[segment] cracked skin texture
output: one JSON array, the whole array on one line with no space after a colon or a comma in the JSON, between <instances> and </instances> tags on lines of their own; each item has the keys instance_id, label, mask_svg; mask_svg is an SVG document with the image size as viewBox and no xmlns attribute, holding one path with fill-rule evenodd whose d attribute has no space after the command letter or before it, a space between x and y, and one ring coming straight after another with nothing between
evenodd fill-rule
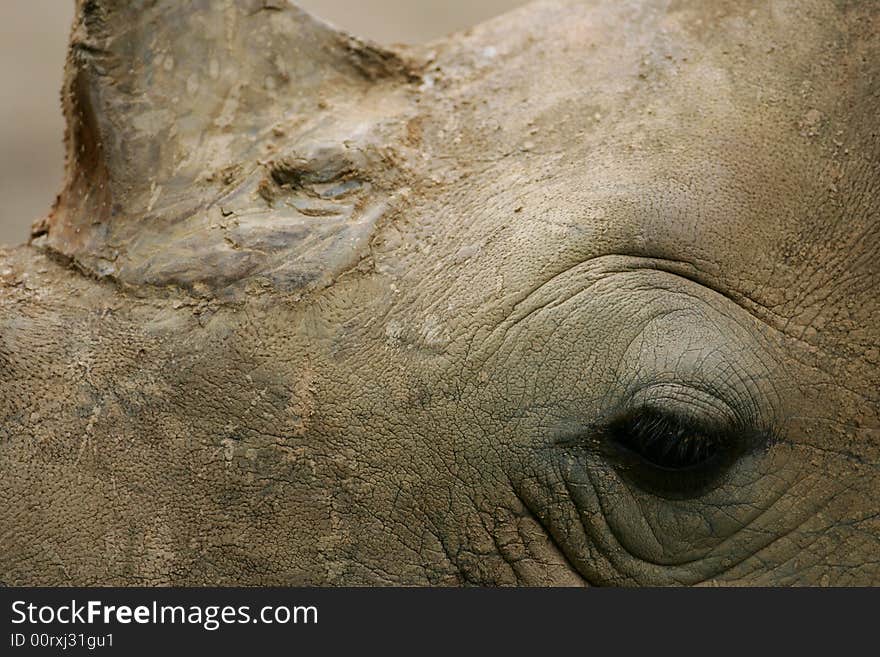
<instances>
[{"instance_id":1,"label":"cracked skin texture","mask_svg":"<svg viewBox=\"0 0 880 657\"><path fill-rule=\"evenodd\" d=\"M880 239L880 5L875 2L590 1L540 2L420 49L386 50L340 34L282 3L229 2L223 11L205 12L203 4L82 2L75 25L63 96L68 123L67 181L52 214L36 224L29 245L0 252L0 580L10 585L387 584L483 585L880 584L880 310L877 299ZM692 495L659 494L613 463L589 436L611 413L644 400L686 413L743 418L773 438L738 457L711 486Z\"/></svg>"}]
</instances>

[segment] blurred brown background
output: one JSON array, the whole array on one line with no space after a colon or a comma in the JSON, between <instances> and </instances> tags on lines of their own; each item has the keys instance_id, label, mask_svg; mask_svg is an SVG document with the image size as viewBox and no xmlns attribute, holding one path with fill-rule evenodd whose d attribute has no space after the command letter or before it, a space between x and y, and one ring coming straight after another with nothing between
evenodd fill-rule
<instances>
[{"instance_id":1,"label":"blurred brown background","mask_svg":"<svg viewBox=\"0 0 880 657\"><path fill-rule=\"evenodd\" d=\"M25 241L32 221L47 212L61 183L63 164L63 125L59 101L59 94L68 33L75 0L0 0L0 155L0 244L13 244ZM299 0L298 4L339 27L363 37L386 43L420 43L470 26L522 4L525 0Z\"/></svg>"}]
</instances>

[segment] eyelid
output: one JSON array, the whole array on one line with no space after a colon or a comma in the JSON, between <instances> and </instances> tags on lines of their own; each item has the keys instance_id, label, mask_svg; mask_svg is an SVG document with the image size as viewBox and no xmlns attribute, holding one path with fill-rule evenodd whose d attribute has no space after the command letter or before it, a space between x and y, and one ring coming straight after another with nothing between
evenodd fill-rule
<instances>
[{"instance_id":1,"label":"eyelid","mask_svg":"<svg viewBox=\"0 0 880 657\"><path fill-rule=\"evenodd\" d=\"M718 423L722 417L730 425L744 423L743 411L739 412L719 396L693 386L674 383L653 383L639 388L629 396L627 400L620 405L619 409L646 407L682 409L688 416L703 417L713 420L713 424Z\"/></svg>"},{"instance_id":2,"label":"eyelid","mask_svg":"<svg viewBox=\"0 0 880 657\"><path fill-rule=\"evenodd\" d=\"M691 425L696 432L726 436L735 448L747 451L759 446L772 444L777 434L776 430L760 418L753 408L736 408L719 396L694 386L678 383L663 382L644 385L616 403L606 404L606 410L588 420L574 421L562 430L553 443L558 446L585 449L599 453L608 453L608 428L642 409L650 409Z\"/></svg>"}]
</instances>

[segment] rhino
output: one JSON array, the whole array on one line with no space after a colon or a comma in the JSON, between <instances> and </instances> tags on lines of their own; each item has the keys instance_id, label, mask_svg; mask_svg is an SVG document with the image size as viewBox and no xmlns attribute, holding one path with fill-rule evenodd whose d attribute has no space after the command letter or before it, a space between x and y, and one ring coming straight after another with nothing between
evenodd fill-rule
<instances>
[{"instance_id":1,"label":"rhino","mask_svg":"<svg viewBox=\"0 0 880 657\"><path fill-rule=\"evenodd\" d=\"M61 98L67 122L65 182L50 213L34 224L28 244L0 251L0 580L9 585L880 585L880 307L880 3L845 0L542 0L429 45L384 47L338 31L282 0L78 1Z\"/></svg>"}]
</instances>

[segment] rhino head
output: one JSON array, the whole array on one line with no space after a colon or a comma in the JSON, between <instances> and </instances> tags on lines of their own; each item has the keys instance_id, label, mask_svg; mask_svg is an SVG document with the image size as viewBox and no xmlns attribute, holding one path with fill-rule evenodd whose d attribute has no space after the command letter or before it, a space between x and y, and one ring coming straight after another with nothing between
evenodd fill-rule
<instances>
[{"instance_id":1,"label":"rhino head","mask_svg":"<svg viewBox=\"0 0 880 657\"><path fill-rule=\"evenodd\" d=\"M880 458L878 265L880 258L880 13L876 3L839 1L547 0L424 47L385 49L336 31L282 1L79 2L62 94L67 123L67 180L51 214L35 224L29 244L0 255L0 497L2 577L10 584L857 584L880 583Z\"/></svg>"}]
</instances>

